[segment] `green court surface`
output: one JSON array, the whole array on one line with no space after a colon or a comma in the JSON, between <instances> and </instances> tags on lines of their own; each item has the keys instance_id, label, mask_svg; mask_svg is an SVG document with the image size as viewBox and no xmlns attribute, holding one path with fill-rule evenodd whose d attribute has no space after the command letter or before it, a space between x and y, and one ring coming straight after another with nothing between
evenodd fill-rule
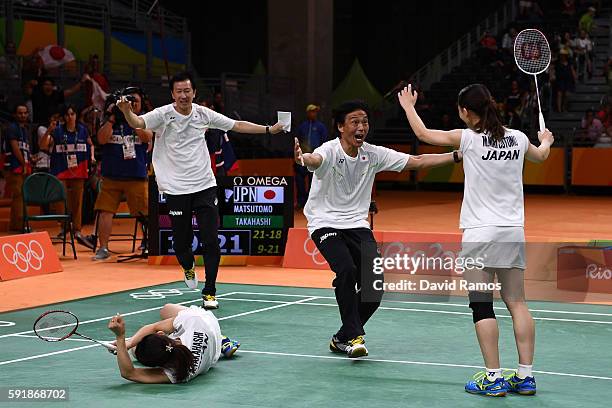
<instances>
[{"instance_id":1,"label":"green court surface","mask_svg":"<svg viewBox=\"0 0 612 408\"><path fill-rule=\"evenodd\" d=\"M53 406L94 407L171 406L186 405L208 407L395 407L403 406L486 407L498 406L528 407L608 407L612 398L612 307L587 305L531 302L537 326L535 373L539 393L532 397L511 395L496 399L470 395L463 391L464 382L481 367L482 361L476 341L470 312L463 298L439 298L414 295L388 297L366 327L369 356L357 361L328 352L328 340L339 326L339 316L332 290L227 284L219 285L220 308L216 313L224 333L241 341L242 347L232 360L221 359L215 368L185 385L146 385L127 382L120 377L115 358L101 347L87 341L70 339L59 343L45 343L32 335L32 323L39 314L48 309L67 309L78 315L81 321L78 331L95 338L111 340L113 334L105 327L111 316L118 312L125 315L128 335L144 324L157 320L160 308L166 303L200 304L199 292L172 284L107 295L33 309L0 314L0 387L68 387L70 402L0 402L0 406L32 407ZM497 304L501 336L502 366L515 369L517 361L510 320L501 304Z\"/></svg>"}]
</instances>

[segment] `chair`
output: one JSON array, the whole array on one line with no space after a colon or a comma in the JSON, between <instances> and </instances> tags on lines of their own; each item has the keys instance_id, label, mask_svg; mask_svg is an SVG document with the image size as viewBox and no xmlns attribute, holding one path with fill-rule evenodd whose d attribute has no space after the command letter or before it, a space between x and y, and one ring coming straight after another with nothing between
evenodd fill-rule
<instances>
[{"instance_id":1,"label":"chair","mask_svg":"<svg viewBox=\"0 0 612 408\"><path fill-rule=\"evenodd\" d=\"M112 219L133 219L135 220L133 233L129 234L121 234L111 233L108 241L132 241L132 252L136 251L135 250L135 246L137 238L138 224L140 223L138 215L133 215L128 212L123 212L119 213L115 213ZM94 231L92 235L93 247L93 251L95 254L97 247L98 239L99 217L99 210L96 214L96 219ZM97 183L97 193L99 194L101 190L101 185L102 181L100 179ZM119 201L124 202L127 200L124 194ZM113 239L113 237L122 237L118 238Z\"/></svg>"},{"instance_id":2,"label":"chair","mask_svg":"<svg viewBox=\"0 0 612 408\"><path fill-rule=\"evenodd\" d=\"M63 256L66 256L66 240L67 236L66 232L70 232L70 241L69 243L72 247L74 259L77 259L74 238L72 219L72 214L68 212L66 193L63 185L59 179L52 175L47 173L35 173L26 178L23 185L22 190L24 210L23 209L24 227L25 232L31 232L30 221L58 221L62 223L64 232L61 242L56 238L51 238L52 243L57 243L62 242L63 246ZM64 214L29 215L27 210L29 205L36 205L45 206L57 202L63 202L64 206Z\"/></svg>"}]
</instances>

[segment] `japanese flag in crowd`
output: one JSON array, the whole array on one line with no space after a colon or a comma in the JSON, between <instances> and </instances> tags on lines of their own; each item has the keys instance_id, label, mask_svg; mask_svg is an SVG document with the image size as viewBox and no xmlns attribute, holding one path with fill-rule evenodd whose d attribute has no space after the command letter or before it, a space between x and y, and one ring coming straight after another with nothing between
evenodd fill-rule
<instances>
[{"instance_id":1,"label":"japanese flag in crowd","mask_svg":"<svg viewBox=\"0 0 612 408\"><path fill-rule=\"evenodd\" d=\"M74 54L68 50L57 45L48 45L38 52L44 64L45 68L56 68L70 62L75 60Z\"/></svg>"},{"instance_id":2,"label":"japanese flag in crowd","mask_svg":"<svg viewBox=\"0 0 612 408\"><path fill-rule=\"evenodd\" d=\"M87 79L91 81L92 85L92 104L99 109L103 111L106 99L109 94L104 91L98 82L94 79L85 74Z\"/></svg>"}]
</instances>

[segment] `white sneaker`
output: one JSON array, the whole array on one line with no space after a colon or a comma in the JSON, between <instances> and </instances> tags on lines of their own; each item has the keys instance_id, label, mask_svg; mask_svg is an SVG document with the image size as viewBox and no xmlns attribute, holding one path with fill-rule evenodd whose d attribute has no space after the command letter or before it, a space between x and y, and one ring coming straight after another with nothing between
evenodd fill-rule
<instances>
[{"instance_id":1,"label":"white sneaker","mask_svg":"<svg viewBox=\"0 0 612 408\"><path fill-rule=\"evenodd\" d=\"M219 304L215 296L211 295L204 295L203 298L203 308L208 310L209 309L217 309L219 308Z\"/></svg>"},{"instance_id":2,"label":"white sneaker","mask_svg":"<svg viewBox=\"0 0 612 408\"><path fill-rule=\"evenodd\" d=\"M368 355L368 351L365 345L365 341L363 336L357 336L355 339L349 340L348 345L346 348L346 352L349 358L356 358L366 356Z\"/></svg>"},{"instance_id":3,"label":"white sneaker","mask_svg":"<svg viewBox=\"0 0 612 408\"><path fill-rule=\"evenodd\" d=\"M187 287L191 289L196 289L198 285L198 280L194 265L191 269L187 270L184 270L184 281Z\"/></svg>"}]
</instances>

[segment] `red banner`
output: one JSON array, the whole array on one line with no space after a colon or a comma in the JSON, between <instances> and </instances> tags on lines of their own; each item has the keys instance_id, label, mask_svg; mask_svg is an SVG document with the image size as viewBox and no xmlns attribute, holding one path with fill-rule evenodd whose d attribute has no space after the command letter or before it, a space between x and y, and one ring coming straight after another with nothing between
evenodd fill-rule
<instances>
[{"instance_id":1,"label":"red banner","mask_svg":"<svg viewBox=\"0 0 612 408\"><path fill-rule=\"evenodd\" d=\"M47 232L39 232L27 234L0 237L0 280L4 281L14 279L31 276L59 272L63 270L61 263Z\"/></svg>"}]
</instances>

